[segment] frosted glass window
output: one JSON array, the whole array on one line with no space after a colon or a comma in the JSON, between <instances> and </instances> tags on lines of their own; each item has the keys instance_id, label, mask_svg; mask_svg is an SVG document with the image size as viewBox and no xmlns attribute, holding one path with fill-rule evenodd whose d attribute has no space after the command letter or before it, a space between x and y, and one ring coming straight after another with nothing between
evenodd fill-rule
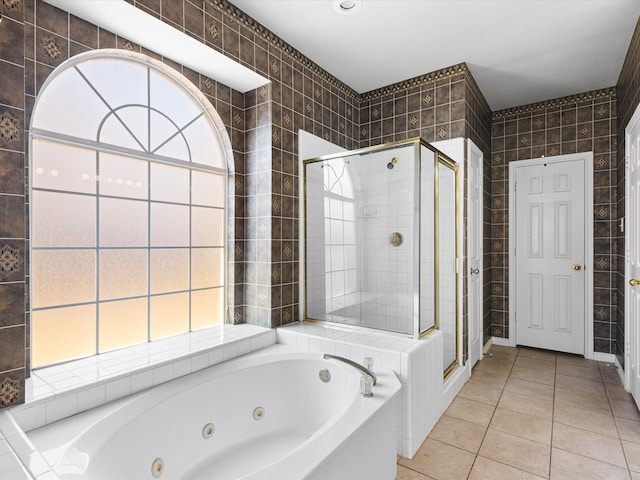
<instances>
[{"instance_id":1,"label":"frosted glass window","mask_svg":"<svg viewBox=\"0 0 640 480\"><path fill-rule=\"evenodd\" d=\"M147 152L150 148L149 128L149 117L147 108L139 105L135 105L133 106L128 106L118 109L116 113L118 117L126 127L138 144L142 145L143 149Z\"/></svg>"},{"instance_id":2,"label":"frosted glass window","mask_svg":"<svg viewBox=\"0 0 640 480\"><path fill-rule=\"evenodd\" d=\"M225 245L227 173L222 137L224 128L200 92L180 75L171 76L171 68L141 54L99 49L72 57L51 73L41 89L32 115L30 156L31 257L32 366L39 367L133 345L223 322L225 314Z\"/></svg>"},{"instance_id":3,"label":"frosted glass window","mask_svg":"<svg viewBox=\"0 0 640 480\"><path fill-rule=\"evenodd\" d=\"M191 296L191 328L194 330L221 323L221 321L224 317L223 313L224 303L224 288L211 289L192 291Z\"/></svg>"},{"instance_id":4,"label":"frosted glass window","mask_svg":"<svg viewBox=\"0 0 640 480\"><path fill-rule=\"evenodd\" d=\"M99 203L100 213L99 227L100 229L100 246L118 247L135 246L148 246L148 206L147 202L132 200L125 200L109 198L101 198Z\"/></svg>"},{"instance_id":5,"label":"frosted glass window","mask_svg":"<svg viewBox=\"0 0 640 480\"><path fill-rule=\"evenodd\" d=\"M82 64L77 67L105 100L112 109L120 106L134 104L147 105L148 77L148 70L145 66L138 63L122 61L116 62L110 59L96 59Z\"/></svg>"},{"instance_id":6,"label":"frosted glass window","mask_svg":"<svg viewBox=\"0 0 640 480\"><path fill-rule=\"evenodd\" d=\"M189 249L152 249L150 256L150 274L151 294L187 290L189 287Z\"/></svg>"},{"instance_id":7,"label":"frosted glass window","mask_svg":"<svg viewBox=\"0 0 640 480\"><path fill-rule=\"evenodd\" d=\"M96 322L95 304L38 311L32 313L32 367L36 368L90 355L95 354Z\"/></svg>"},{"instance_id":8,"label":"frosted glass window","mask_svg":"<svg viewBox=\"0 0 640 480\"><path fill-rule=\"evenodd\" d=\"M32 227L32 241L42 247L61 247L65 246L84 247L96 245L96 197L44 191L34 191L32 196L33 206L39 213L39 221Z\"/></svg>"},{"instance_id":9,"label":"frosted glass window","mask_svg":"<svg viewBox=\"0 0 640 480\"><path fill-rule=\"evenodd\" d=\"M99 266L99 300L122 298L146 295L148 283L148 253L146 249L104 249L100 251Z\"/></svg>"},{"instance_id":10,"label":"frosted glass window","mask_svg":"<svg viewBox=\"0 0 640 480\"><path fill-rule=\"evenodd\" d=\"M189 207L187 206L164 204L151 204L151 211L150 229L152 246L185 246L189 245Z\"/></svg>"},{"instance_id":11,"label":"frosted glass window","mask_svg":"<svg viewBox=\"0 0 640 480\"><path fill-rule=\"evenodd\" d=\"M189 293L179 293L181 294L164 295L151 297L150 316L150 338L153 340L164 337L187 331L189 327Z\"/></svg>"},{"instance_id":12,"label":"frosted glass window","mask_svg":"<svg viewBox=\"0 0 640 480\"><path fill-rule=\"evenodd\" d=\"M222 246L224 241L224 211L219 209L192 207L192 237L191 241L193 246Z\"/></svg>"},{"instance_id":13,"label":"frosted glass window","mask_svg":"<svg viewBox=\"0 0 640 480\"><path fill-rule=\"evenodd\" d=\"M148 199L148 162L114 154L105 153L101 153L99 159L100 167L100 191L101 195L105 195L129 198L142 199Z\"/></svg>"},{"instance_id":14,"label":"frosted glass window","mask_svg":"<svg viewBox=\"0 0 640 480\"><path fill-rule=\"evenodd\" d=\"M195 162L219 168L223 167L224 155L219 144L211 135L207 135L206 132L210 128L204 116L200 118L188 126L183 132L190 149L192 160Z\"/></svg>"},{"instance_id":15,"label":"frosted glass window","mask_svg":"<svg viewBox=\"0 0 640 480\"><path fill-rule=\"evenodd\" d=\"M83 138L95 140L100 122L108 114L109 110L91 87L72 67L58 75L55 82L51 82L47 87L47 95L40 95L33 121L33 127L44 129ZM68 100L73 97L73 101Z\"/></svg>"},{"instance_id":16,"label":"frosted glass window","mask_svg":"<svg viewBox=\"0 0 640 480\"><path fill-rule=\"evenodd\" d=\"M32 254L32 275L39 280L33 284L32 297L33 307L40 307L73 304L95 301L96 251L80 250L34 250Z\"/></svg>"},{"instance_id":17,"label":"frosted glass window","mask_svg":"<svg viewBox=\"0 0 640 480\"><path fill-rule=\"evenodd\" d=\"M153 149L154 153L160 156L175 158L187 162L191 160L191 157L189 149L183 136L179 134L171 138L165 143L158 145L157 149Z\"/></svg>"},{"instance_id":18,"label":"frosted glass window","mask_svg":"<svg viewBox=\"0 0 640 480\"><path fill-rule=\"evenodd\" d=\"M153 200L188 204L190 200L190 178L189 169L159 164L151 164L151 199Z\"/></svg>"},{"instance_id":19,"label":"frosted glass window","mask_svg":"<svg viewBox=\"0 0 640 480\"><path fill-rule=\"evenodd\" d=\"M177 125L164 115L155 111L150 111L150 131L151 135L150 142L150 151L159 155L170 157L185 161L190 160L186 143ZM166 150L163 154L160 150L172 140L178 137L181 145L173 147L173 150Z\"/></svg>"},{"instance_id":20,"label":"frosted glass window","mask_svg":"<svg viewBox=\"0 0 640 480\"><path fill-rule=\"evenodd\" d=\"M32 146L32 188L42 188L91 194L96 192L96 152L88 149L71 146L38 139L33 141Z\"/></svg>"},{"instance_id":21,"label":"frosted glass window","mask_svg":"<svg viewBox=\"0 0 640 480\"><path fill-rule=\"evenodd\" d=\"M192 249L191 253L192 257L191 263L192 267L192 274L191 276L192 288L205 288L223 285L223 279L222 275L223 269L223 249L219 248L217 249Z\"/></svg>"},{"instance_id":22,"label":"frosted glass window","mask_svg":"<svg viewBox=\"0 0 640 480\"><path fill-rule=\"evenodd\" d=\"M147 339L148 298L137 298L139 299L124 300L101 303L99 307L99 352L103 352L138 344L145 342Z\"/></svg>"},{"instance_id":23,"label":"frosted glass window","mask_svg":"<svg viewBox=\"0 0 640 480\"><path fill-rule=\"evenodd\" d=\"M224 207L226 194L225 179L223 175L207 173L198 171L192 171L192 195L191 204L198 205L216 207Z\"/></svg>"},{"instance_id":24,"label":"frosted glass window","mask_svg":"<svg viewBox=\"0 0 640 480\"><path fill-rule=\"evenodd\" d=\"M145 150L145 145L141 143L141 139L136 138L130 130L123 124L121 119L111 113L105 120L99 132L98 139L101 143L112 145L116 145L122 147L135 150Z\"/></svg>"},{"instance_id":25,"label":"frosted glass window","mask_svg":"<svg viewBox=\"0 0 640 480\"><path fill-rule=\"evenodd\" d=\"M190 122L201 114L201 111L192 100L179 89L176 86L175 82L154 72L150 72L150 102L152 107L162 112L182 129Z\"/></svg>"}]
</instances>

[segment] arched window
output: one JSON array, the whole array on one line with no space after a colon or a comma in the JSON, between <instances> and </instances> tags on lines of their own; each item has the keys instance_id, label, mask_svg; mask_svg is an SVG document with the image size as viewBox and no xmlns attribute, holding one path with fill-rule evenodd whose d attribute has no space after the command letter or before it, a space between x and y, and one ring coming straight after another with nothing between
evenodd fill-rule
<instances>
[{"instance_id":1,"label":"arched window","mask_svg":"<svg viewBox=\"0 0 640 480\"><path fill-rule=\"evenodd\" d=\"M35 368L108 351L224 322L225 302L225 248L227 164L225 156L229 142L219 118L205 97L181 74L145 56L117 50L99 50L73 57L53 72L41 90L33 112L31 130L30 192L31 212L31 300L32 364Z\"/></svg>"}]
</instances>

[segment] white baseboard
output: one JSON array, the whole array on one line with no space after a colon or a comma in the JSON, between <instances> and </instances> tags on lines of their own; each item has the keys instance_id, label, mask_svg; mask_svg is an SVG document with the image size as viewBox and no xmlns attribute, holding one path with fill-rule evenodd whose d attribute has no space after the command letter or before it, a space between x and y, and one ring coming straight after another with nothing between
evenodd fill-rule
<instances>
[{"instance_id":1,"label":"white baseboard","mask_svg":"<svg viewBox=\"0 0 640 480\"><path fill-rule=\"evenodd\" d=\"M491 342L492 340L493 345L506 346L511 346L508 338L496 337L491 337Z\"/></svg>"},{"instance_id":2,"label":"white baseboard","mask_svg":"<svg viewBox=\"0 0 640 480\"><path fill-rule=\"evenodd\" d=\"M484 355L488 354L493 344L493 337L490 337L488 341L484 344L483 349L483 355Z\"/></svg>"},{"instance_id":3,"label":"white baseboard","mask_svg":"<svg viewBox=\"0 0 640 480\"><path fill-rule=\"evenodd\" d=\"M625 388L626 390L626 377L625 372L623 368L616 357L615 360L615 364L620 380L622 384Z\"/></svg>"},{"instance_id":4,"label":"white baseboard","mask_svg":"<svg viewBox=\"0 0 640 480\"><path fill-rule=\"evenodd\" d=\"M595 360L601 362L613 363L617 363L616 356L613 354L609 354L598 352L594 352L593 355L593 360Z\"/></svg>"}]
</instances>

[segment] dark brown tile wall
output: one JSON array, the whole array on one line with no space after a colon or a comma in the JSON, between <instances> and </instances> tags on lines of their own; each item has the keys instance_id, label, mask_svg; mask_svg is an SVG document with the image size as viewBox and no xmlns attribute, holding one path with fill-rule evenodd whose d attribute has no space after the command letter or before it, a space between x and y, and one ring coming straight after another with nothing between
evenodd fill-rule
<instances>
[{"instance_id":1,"label":"dark brown tile wall","mask_svg":"<svg viewBox=\"0 0 640 480\"><path fill-rule=\"evenodd\" d=\"M616 224L625 216L625 129L635 111L640 103L640 19L639 19L630 43L617 84L618 110L618 123L617 127L618 149L616 160L617 182L616 188L617 194L617 207ZM624 366L625 277L625 240L624 235L618 228L615 240L617 244L616 259L616 268L614 272L615 282L614 280L616 299L615 303L616 313L615 335L617 348L615 354L620 364Z\"/></svg>"},{"instance_id":2,"label":"dark brown tile wall","mask_svg":"<svg viewBox=\"0 0 640 480\"><path fill-rule=\"evenodd\" d=\"M2 86L0 96L0 408L23 402L26 366L25 341L27 329L26 303L27 243L26 239L25 178L24 168L25 160L25 105L24 101L25 87L23 79L25 74L24 25L24 4L18 0L0 2L0 10L3 20L0 24L0 82Z\"/></svg>"},{"instance_id":3,"label":"dark brown tile wall","mask_svg":"<svg viewBox=\"0 0 640 480\"><path fill-rule=\"evenodd\" d=\"M235 270L242 270L244 277L244 302L241 309L236 302L236 320L268 327L273 327L299 320L298 281L299 264L298 199L298 163L297 152L298 130L303 129L347 149L354 149L357 145L353 138L356 127L359 96L351 89L333 77L232 5L220 0L205 4L223 16L221 24L238 22L240 62L256 70L270 80L269 84L245 95L245 109L246 135L244 189L244 236L235 236L242 249L244 267ZM228 55L225 42L219 50ZM229 55L235 59L235 46Z\"/></svg>"},{"instance_id":4,"label":"dark brown tile wall","mask_svg":"<svg viewBox=\"0 0 640 480\"><path fill-rule=\"evenodd\" d=\"M119 48L136 50L166 62L184 74L205 93L222 118L231 139L235 162L228 191L235 193L229 205L234 219L230 227L229 291L230 319L234 324L248 321L271 327L298 320L298 203L297 130L303 129L348 149L417 136L433 141L461 136L470 137L485 153L485 278L484 293L485 339L498 332L492 327L503 326L504 290L496 292L505 278L502 266L494 267L492 225L502 208L494 208L494 201L501 199L501 167L494 168L495 156L491 154L491 112L464 63L361 96L326 72L225 0L126 0L132 4L269 78L270 85L244 95L100 28L59 11L40 0L0 0L0 12L4 17L0 27L0 75L3 87L0 97L0 206L4 233L0 234L0 372L0 405L23 402L25 372L29 372L28 260L27 199L25 186L28 127L35 96L51 71L70 56L96 48ZM636 105L638 95L637 52L627 59L620 83L626 99L626 78L636 86L629 89ZM631 51L638 52L637 31Z\"/></svg>"},{"instance_id":5,"label":"dark brown tile wall","mask_svg":"<svg viewBox=\"0 0 640 480\"><path fill-rule=\"evenodd\" d=\"M358 144L353 140L359 101L358 95L224 0L143 0L130 3L267 77L271 82L267 87L243 94L146 49L55 8L39 0L1 0L0 9L4 20L0 26L0 77L3 87L0 97L0 210L3 219L0 228L0 386L2 407L23 401L25 372L29 372L28 257L28 233L26 227L28 167L25 163L30 115L38 92L49 74L70 56L97 48L121 48L143 53L168 64L183 74L204 92L224 122L231 140L235 162L232 166L229 184L231 214L229 252L229 321L236 323L248 321L266 326L275 326L296 320L298 316L298 283L297 131L302 128L346 148L353 148Z\"/></svg>"},{"instance_id":6,"label":"dark brown tile wall","mask_svg":"<svg viewBox=\"0 0 640 480\"><path fill-rule=\"evenodd\" d=\"M594 157L594 257L591 262L594 269L594 347L595 352L612 353L616 352L615 321L615 297L616 245L613 240L616 235L617 184L616 159L617 144L616 129L616 88L611 88L496 112L493 113L492 136L491 235L490 240L492 285L491 290L491 335L498 337L508 337L508 303L509 299L508 282L508 238L509 204L508 163L514 161L580 152L593 151Z\"/></svg>"}]
</instances>

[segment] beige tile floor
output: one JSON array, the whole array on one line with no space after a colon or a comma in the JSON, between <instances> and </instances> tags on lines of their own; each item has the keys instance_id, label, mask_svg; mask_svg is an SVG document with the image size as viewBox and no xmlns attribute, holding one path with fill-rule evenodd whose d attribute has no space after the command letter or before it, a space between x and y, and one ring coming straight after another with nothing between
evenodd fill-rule
<instances>
[{"instance_id":1,"label":"beige tile floor","mask_svg":"<svg viewBox=\"0 0 640 480\"><path fill-rule=\"evenodd\" d=\"M611 365L574 356L532 349L494 346L489 354L473 368L472 375L412 460L399 456L397 480L526 480L541 479L564 480L619 479L640 480L640 415L632 397L623 388L616 369Z\"/></svg>"}]
</instances>

